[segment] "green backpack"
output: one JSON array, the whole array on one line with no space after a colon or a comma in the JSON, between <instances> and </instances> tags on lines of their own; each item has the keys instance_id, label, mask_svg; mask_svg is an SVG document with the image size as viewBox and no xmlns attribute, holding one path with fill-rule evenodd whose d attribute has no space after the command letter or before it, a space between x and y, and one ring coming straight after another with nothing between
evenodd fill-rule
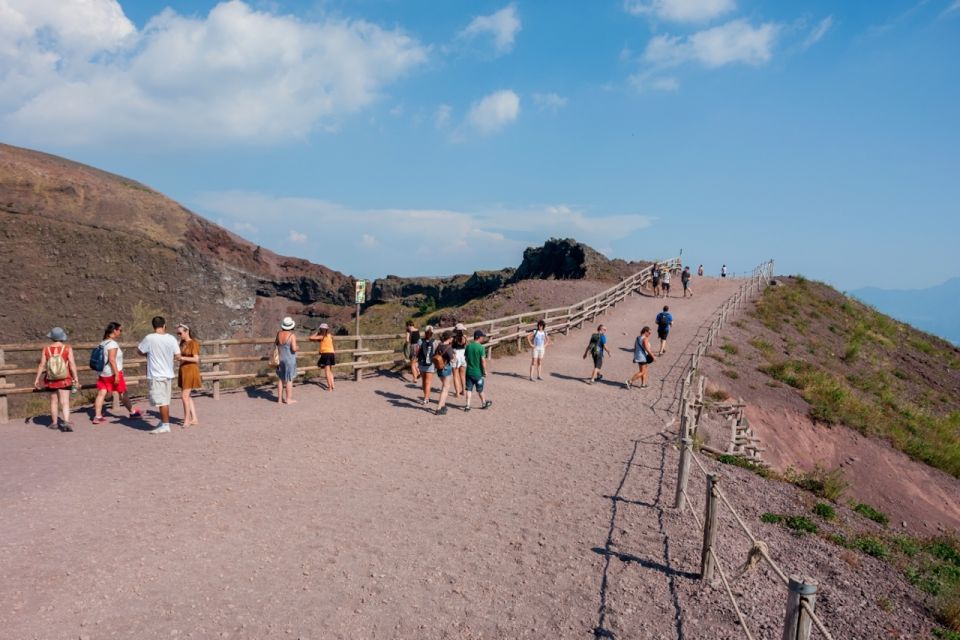
<instances>
[{"instance_id":1,"label":"green backpack","mask_svg":"<svg viewBox=\"0 0 960 640\"><path fill-rule=\"evenodd\" d=\"M588 348L592 356L597 357L600 352L600 333L595 333L591 336Z\"/></svg>"}]
</instances>

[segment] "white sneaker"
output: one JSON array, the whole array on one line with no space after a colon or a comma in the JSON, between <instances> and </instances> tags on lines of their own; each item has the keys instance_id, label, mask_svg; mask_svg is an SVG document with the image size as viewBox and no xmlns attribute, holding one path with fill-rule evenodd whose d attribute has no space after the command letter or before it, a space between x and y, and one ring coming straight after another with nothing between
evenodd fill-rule
<instances>
[{"instance_id":1,"label":"white sneaker","mask_svg":"<svg viewBox=\"0 0 960 640\"><path fill-rule=\"evenodd\" d=\"M148 431L149 434L161 434L170 432L170 428L169 424L165 423L152 430Z\"/></svg>"}]
</instances>

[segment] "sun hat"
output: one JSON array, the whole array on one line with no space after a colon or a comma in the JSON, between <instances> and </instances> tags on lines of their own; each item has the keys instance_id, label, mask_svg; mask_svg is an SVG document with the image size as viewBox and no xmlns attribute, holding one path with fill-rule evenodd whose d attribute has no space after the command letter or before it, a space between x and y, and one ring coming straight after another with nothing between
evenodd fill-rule
<instances>
[{"instance_id":1,"label":"sun hat","mask_svg":"<svg viewBox=\"0 0 960 640\"><path fill-rule=\"evenodd\" d=\"M281 329L289 331L289 330L293 330L295 326L295 322L292 318L288 316L289 317L284 317L281 323Z\"/></svg>"},{"instance_id":2,"label":"sun hat","mask_svg":"<svg viewBox=\"0 0 960 640\"><path fill-rule=\"evenodd\" d=\"M486 334L480 329L476 329L474 332L474 339L478 339L482 337L485 337Z\"/></svg>"},{"instance_id":3,"label":"sun hat","mask_svg":"<svg viewBox=\"0 0 960 640\"><path fill-rule=\"evenodd\" d=\"M455 329L458 330L464 331L466 330L466 326L462 323L458 323L455 325Z\"/></svg>"},{"instance_id":4,"label":"sun hat","mask_svg":"<svg viewBox=\"0 0 960 640\"><path fill-rule=\"evenodd\" d=\"M424 331L425 333L430 332L431 334L434 330L434 327L431 325L429 324L424 327Z\"/></svg>"},{"instance_id":5,"label":"sun hat","mask_svg":"<svg viewBox=\"0 0 960 640\"><path fill-rule=\"evenodd\" d=\"M329 325L326 323L322 323L319 325L319 329L329 329Z\"/></svg>"},{"instance_id":6,"label":"sun hat","mask_svg":"<svg viewBox=\"0 0 960 640\"><path fill-rule=\"evenodd\" d=\"M47 335L48 338L55 341L66 341L68 338L66 333L63 328L59 327L54 327Z\"/></svg>"}]
</instances>

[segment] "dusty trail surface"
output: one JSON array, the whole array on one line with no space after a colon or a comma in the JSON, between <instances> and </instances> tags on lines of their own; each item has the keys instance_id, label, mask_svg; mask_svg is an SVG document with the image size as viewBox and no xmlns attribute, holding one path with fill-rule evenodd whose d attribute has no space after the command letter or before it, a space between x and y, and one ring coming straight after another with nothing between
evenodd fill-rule
<instances>
[{"instance_id":1,"label":"dusty trail surface","mask_svg":"<svg viewBox=\"0 0 960 640\"><path fill-rule=\"evenodd\" d=\"M664 530L660 479L668 453L662 435L680 368L677 360L697 329L740 284L736 280L697 279L695 298L668 300L676 319L669 352L653 366L651 389L626 391L621 382L635 370L629 351L642 324L651 324L664 300L635 296L605 315L611 349L602 383L584 385L590 366L581 357L592 326L557 339L547 350L544 381L529 382L527 354L494 360L487 385L493 408L462 413L462 399L452 397L450 415L436 416L419 405L417 389L386 374L358 384L342 380L331 394L312 384L296 386L294 406L277 406L270 390L251 389L197 402L202 426L155 437L142 432L145 423L117 418L95 428L86 415L76 415L77 433L61 435L29 422L4 427L0 450L0 638L392 638L698 637L682 630L678 584L691 589L692 553L678 564Z\"/></svg>"}]
</instances>

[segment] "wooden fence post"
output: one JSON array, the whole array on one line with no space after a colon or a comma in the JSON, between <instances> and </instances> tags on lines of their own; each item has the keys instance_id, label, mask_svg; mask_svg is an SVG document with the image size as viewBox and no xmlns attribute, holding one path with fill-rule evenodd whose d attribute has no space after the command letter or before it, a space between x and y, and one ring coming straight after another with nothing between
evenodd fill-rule
<instances>
[{"instance_id":1,"label":"wooden fence post","mask_svg":"<svg viewBox=\"0 0 960 640\"><path fill-rule=\"evenodd\" d=\"M8 386L5 375L3 375L3 369L6 365L4 349L0 348L0 424L5 424L9 422L9 414L8 397L6 391Z\"/></svg>"},{"instance_id":2,"label":"wooden fence post","mask_svg":"<svg viewBox=\"0 0 960 640\"><path fill-rule=\"evenodd\" d=\"M362 335L358 334L355 340L355 346L356 350L353 355L354 364L362 361L362 356L359 352L363 349L363 342ZM354 381L358 382L362 381L362 368L354 367Z\"/></svg>"},{"instance_id":3,"label":"wooden fence post","mask_svg":"<svg viewBox=\"0 0 960 640\"><path fill-rule=\"evenodd\" d=\"M674 507L678 509L682 509L684 505L684 497L688 482L689 477L692 440L685 436L681 438L680 458Z\"/></svg>"},{"instance_id":4,"label":"wooden fence post","mask_svg":"<svg viewBox=\"0 0 960 640\"><path fill-rule=\"evenodd\" d=\"M809 578L802 578L792 575L789 579L788 595L782 640L809 640L812 628L812 619L800 604L805 601L812 611L815 607L817 587L817 582Z\"/></svg>"},{"instance_id":5,"label":"wooden fence post","mask_svg":"<svg viewBox=\"0 0 960 640\"><path fill-rule=\"evenodd\" d=\"M715 560L712 553L716 541L718 504L717 487L720 477L716 474L709 474L707 478L706 500L701 563L701 580L712 581L715 568Z\"/></svg>"},{"instance_id":6,"label":"wooden fence post","mask_svg":"<svg viewBox=\"0 0 960 640\"><path fill-rule=\"evenodd\" d=\"M222 370L221 362L219 360L219 356L223 353L223 344L217 341L214 353L218 358L214 363L213 368L213 372L217 373ZM213 383L213 400L220 400L220 380L218 376Z\"/></svg>"}]
</instances>

